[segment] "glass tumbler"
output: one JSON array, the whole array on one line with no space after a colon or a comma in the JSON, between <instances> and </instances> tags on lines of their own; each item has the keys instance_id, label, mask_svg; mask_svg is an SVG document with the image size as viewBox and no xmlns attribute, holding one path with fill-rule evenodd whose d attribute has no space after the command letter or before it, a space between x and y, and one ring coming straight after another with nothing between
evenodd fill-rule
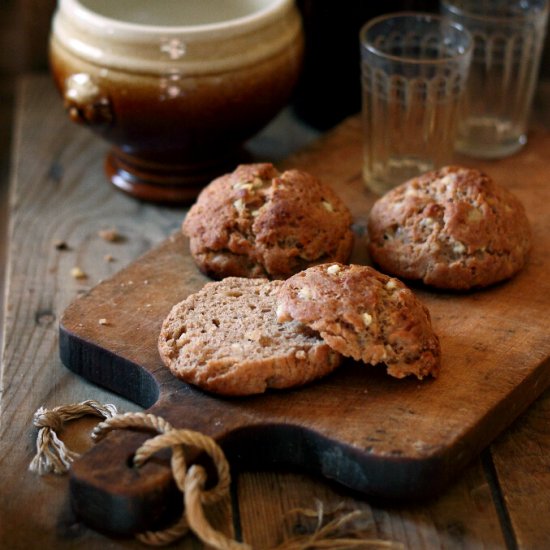
<instances>
[{"instance_id":1,"label":"glass tumbler","mask_svg":"<svg viewBox=\"0 0 550 550\"><path fill-rule=\"evenodd\" d=\"M474 41L474 50L469 80L459 123L456 147L459 152L478 158L502 158L519 150L527 141L527 126L538 74L548 15L548 0L441 0L441 13L467 28L472 34Z\"/></svg>"},{"instance_id":2,"label":"glass tumbler","mask_svg":"<svg viewBox=\"0 0 550 550\"><path fill-rule=\"evenodd\" d=\"M364 150L363 177L368 188L377 194L382 194L397 185L422 173L448 164L452 158L458 117L459 100L464 91L470 63L473 41L470 34L460 25L437 15L403 12L378 17L368 22L360 31L362 79L362 109Z\"/></svg>"}]
</instances>

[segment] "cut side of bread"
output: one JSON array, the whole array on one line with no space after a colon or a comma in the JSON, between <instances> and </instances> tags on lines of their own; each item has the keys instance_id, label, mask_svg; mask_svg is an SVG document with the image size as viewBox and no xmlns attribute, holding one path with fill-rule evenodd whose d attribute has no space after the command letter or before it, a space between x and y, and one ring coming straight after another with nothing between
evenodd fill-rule
<instances>
[{"instance_id":1,"label":"cut side of bread","mask_svg":"<svg viewBox=\"0 0 550 550\"><path fill-rule=\"evenodd\" d=\"M269 388L280 389L303 385L329 373L340 364L341 356L324 343L316 332L298 321L282 324L276 321L276 297L282 283L278 281L229 277L221 281L208 283L199 291L173 307L163 324L158 343L161 358L175 376L204 390L224 395L233 396L263 393Z\"/></svg>"}]
</instances>

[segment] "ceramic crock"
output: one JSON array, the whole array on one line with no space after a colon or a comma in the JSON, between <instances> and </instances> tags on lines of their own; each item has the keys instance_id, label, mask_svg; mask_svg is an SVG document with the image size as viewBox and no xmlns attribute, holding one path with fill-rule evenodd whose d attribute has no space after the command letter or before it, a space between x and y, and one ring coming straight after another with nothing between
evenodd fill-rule
<instances>
[{"instance_id":1,"label":"ceramic crock","mask_svg":"<svg viewBox=\"0 0 550 550\"><path fill-rule=\"evenodd\" d=\"M300 16L292 0L60 0L53 19L50 43L50 62L53 75L71 119L90 127L113 145L106 159L106 171L111 182L124 191L143 200L170 202L190 202L210 179L236 166L242 144L269 122L288 101L299 74L303 52L303 37Z\"/></svg>"}]
</instances>

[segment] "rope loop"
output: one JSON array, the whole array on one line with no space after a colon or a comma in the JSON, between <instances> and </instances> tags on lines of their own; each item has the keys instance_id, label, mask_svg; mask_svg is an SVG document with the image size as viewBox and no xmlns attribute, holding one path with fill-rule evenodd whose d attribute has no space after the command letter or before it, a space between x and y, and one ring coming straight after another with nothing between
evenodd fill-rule
<instances>
[{"instance_id":1,"label":"rope loop","mask_svg":"<svg viewBox=\"0 0 550 550\"><path fill-rule=\"evenodd\" d=\"M145 413L125 413L106 420L97 425L92 434L95 441L99 441L111 431L118 429L139 429L155 432L159 434L147 440L136 450L133 460L134 465L139 468L153 455L166 448L172 448L171 468L177 487L184 495L184 514L177 524L166 530L142 533L138 539L148 544L158 546L168 544L181 537L190 529L204 542L222 550L242 550L250 547L228 538L210 525L205 516L202 506L213 504L229 496L230 481L230 467L221 448L211 437L196 431L184 429L176 429L161 417ZM186 451L192 450L206 453L213 461L217 474L217 483L212 489L205 490L206 472L202 466L194 465L187 471Z\"/></svg>"},{"instance_id":2,"label":"rope loop","mask_svg":"<svg viewBox=\"0 0 550 550\"><path fill-rule=\"evenodd\" d=\"M29 467L31 471L43 474L48 472L65 473L78 454L68 449L55 433L61 431L67 421L87 415L99 416L104 419L93 430L92 437L97 443L110 432L117 429L134 429L152 432L157 434L146 441L135 451L134 464L138 469L156 453L167 448L172 448L171 469L177 486L183 495L183 515L175 524L164 530L139 533L135 537L143 543L152 546L165 546L181 538L191 530L205 544L218 550L253 550L248 544L239 542L214 529L206 517L204 507L225 499L229 503L230 468L222 449L211 437L196 431L175 428L161 417L146 413L133 413L117 414L116 407L110 404L103 405L91 399L78 404L56 407L50 410L40 407L34 415L33 423L39 430L37 440L37 453ZM317 518L317 525L313 532L288 539L273 550L312 550L316 548L348 549L355 548L372 548L403 549L401 544L372 538L364 528L358 525L346 530L348 534L340 534L344 525L372 521L371 515L362 510L357 510L323 524L323 519L327 514L320 502L316 510L297 509L292 511L306 517ZM217 482L211 489L206 489L207 475L205 468L199 464L192 464L188 469L186 452L194 450L194 458L205 452L211 459L216 469Z\"/></svg>"},{"instance_id":3,"label":"rope loop","mask_svg":"<svg viewBox=\"0 0 550 550\"><path fill-rule=\"evenodd\" d=\"M159 435L144 442L140 448L136 451L134 458L134 464L138 467L144 463L154 454L165 448L174 448L177 446L182 446L190 448L195 448L208 454L215 465L218 479L217 484L212 488L202 492L201 501L204 504L211 504L217 502L228 493L230 484L230 467L222 450L213 439L201 433L192 430L178 429ZM180 490L183 492L184 488L183 477L181 484L176 476L176 481Z\"/></svg>"}]
</instances>

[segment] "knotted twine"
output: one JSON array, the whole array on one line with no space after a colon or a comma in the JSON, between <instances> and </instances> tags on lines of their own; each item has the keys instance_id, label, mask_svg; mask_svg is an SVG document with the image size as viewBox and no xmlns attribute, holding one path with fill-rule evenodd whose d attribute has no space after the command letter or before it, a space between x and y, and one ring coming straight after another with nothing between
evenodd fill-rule
<instances>
[{"instance_id":1,"label":"knotted twine","mask_svg":"<svg viewBox=\"0 0 550 550\"><path fill-rule=\"evenodd\" d=\"M57 474L63 474L67 472L71 464L79 455L67 448L57 435L67 421L77 419L89 415L107 419L114 417L117 413L116 407L112 404L102 404L93 400L88 400L80 403L56 407L50 410L41 407L34 413L33 423L39 430L36 443L36 454L29 466L30 471L43 475L49 472Z\"/></svg>"},{"instance_id":2,"label":"knotted twine","mask_svg":"<svg viewBox=\"0 0 550 550\"><path fill-rule=\"evenodd\" d=\"M182 492L184 505L182 517L173 525L164 530L139 533L135 537L146 545L162 546L172 543L185 535L191 530L204 543L219 550L252 550L251 546L229 538L212 527L206 518L203 506L213 504L229 496L230 480L230 468L222 450L212 438L196 431L184 429L176 429L163 418L148 413L130 413L118 414L115 406L111 404L102 404L91 399L77 404L59 406L50 410L40 407L34 415L33 423L39 430L36 444L37 452L28 469L41 475L48 473L62 474L68 471L71 464L80 455L67 448L57 435L66 422L88 415L96 416L105 419L92 430L92 439L99 442L111 431L118 429L144 429L158 434L144 442L135 453L133 461L135 467L141 467L152 455L168 447L172 449L171 468L178 489ZM337 536L342 526L364 516L364 512L357 510L323 525L324 510L322 504L318 503L317 511L298 509L290 512L317 517L317 527L313 533L295 537L286 541L274 550L305 550L317 548L345 549L354 548L403 548L402 544L376 539L365 539L361 530L355 529L347 536ZM207 476L204 467L194 464L187 468L185 450L193 447L210 455L216 468L218 480L213 488L205 490Z\"/></svg>"}]
</instances>

